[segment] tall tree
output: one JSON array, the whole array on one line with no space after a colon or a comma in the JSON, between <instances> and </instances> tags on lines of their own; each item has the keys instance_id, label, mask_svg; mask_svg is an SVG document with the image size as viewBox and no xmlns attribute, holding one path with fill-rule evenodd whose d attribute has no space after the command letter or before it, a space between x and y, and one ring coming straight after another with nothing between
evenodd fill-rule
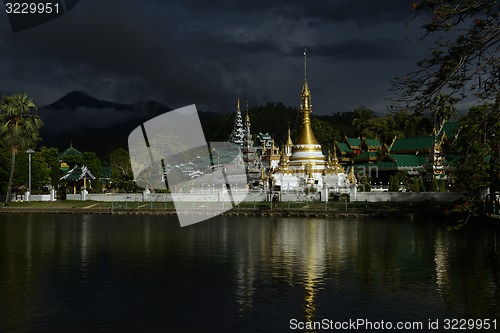
<instances>
[{"instance_id":1,"label":"tall tree","mask_svg":"<svg viewBox=\"0 0 500 333\"><path fill-rule=\"evenodd\" d=\"M427 135L431 135L434 127L432 118L428 117L421 113L413 113L406 109L388 114L387 116L392 117L395 124L396 131L397 137L413 137Z\"/></svg>"},{"instance_id":2,"label":"tall tree","mask_svg":"<svg viewBox=\"0 0 500 333\"><path fill-rule=\"evenodd\" d=\"M119 148L110 153L109 159L110 161L111 170L113 177L133 178L133 175L131 166L129 153L125 149Z\"/></svg>"},{"instance_id":3,"label":"tall tree","mask_svg":"<svg viewBox=\"0 0 500 333\"><path fill-rule=\"evenodd\" d=\"M334 142L340 140L341 138L339 131L334 127L332 123L329 122L316 117L313 117L311 123L312 128L318 141L322 146L324 150L331 150L334 144Z\"/></svg>"},{"instance_id":4,"label":"tall tree","mask_svg":"<svg viewBox=\"0 0 500 333\"><path fill-rule=\"evenodd\" d=\"M9 149L11 154L11 162L9 180L7 190L7 195L5 201L6 205L10 201L11 197L16 155L20 150L32 147L39 141L39 130L42 125L42 121L36 113L37 107L30 97L25 93L19 93L8 96L4 96L0 102L0 137L3 145Z\"/></svg>"},{"instance_id":5,"label":"tall tree","mask_svg":"<svg viewBox=\"0 0 500 333\"><path fill-rule=\"evenodd\" d=\"M500 23L499 16L500 2L492 0L421 0L413 3L412 7L415 12L415 17L423 17L426 22L423 26L425 32L422 38L437 37L437 45L431 52L429 56L417 63L418 69L404 77L395 81L395 86L402 91L401 98L405 105L413 106L417 111L433 110L439 123L453 112L453 105L457 102L473 96L483 102L499 102L500 62L499 58L500 38Z\"/></svg>"},{"instance_id":6,"label":"tall tree","mask_svg":"<svg viewBox=\"0 0 500 333\"><path fill-rule=\"evenodd\" d=\"M50 170L49 166L45 161L40 151L36 151L32 156L31 167L31 180L32 178L31 186L31 190L32 194L37 194L42 192L45 186L50 184ZM29 158L28 154L22 152L16 156L16 166L13 179L13 184L24 184L28 187L29 175Z\"/></svg>"},{"instance_id":7,"label":"tall tree","mask_svg":"<svg viewBox=\"0 0 500 333\"><path fill-rule=\"evenodd\" d=\"M120 148L111 152L109 157L114 188L127 192L137 192L141 190L135 183L130 161L130 154L125 150Z\"/></svg>"},{"instance_id":8,"label":"tall tree","mask_svg":"<svg viewBox=\"0 0 500 333\"><path fill-rule=\"evenodd\" d=\"M497 185L500 171L500 109L498 104L486 104L471 108L467 114L460 122L460 134L457 141L457 152L460 158L457 164L455 175L456 179L455 183L460 190L464 190L472 196L477 197L482 189L490 187L493 194Z\"/></svg>"},{"instance_id":9,"label":"tall tree","mask_svg":"<svg viewBox=\"0 0 500 333\"><path fill-rule=\"evenodd\" d=\"M42 146L38 152L43 160L47 165L49 169L49 182L53 187L57 187L59 180L61 176L59 156L59 152L57 148L51 147Z\"/></svg>"},{"instance_id":10,"label":"tall tree","mask_svg":"<svg viewBox=\"0 0 500 333\"><path fill-rule=\"evenodd\" d=\"M375 116L374 111L371 110L362 106L355 110L353 115L352 124L355 129L357 133L360 137L364 135L363 131L367 129L370 125L370 120L374 118Z\"/></svg>"}]
</instances>

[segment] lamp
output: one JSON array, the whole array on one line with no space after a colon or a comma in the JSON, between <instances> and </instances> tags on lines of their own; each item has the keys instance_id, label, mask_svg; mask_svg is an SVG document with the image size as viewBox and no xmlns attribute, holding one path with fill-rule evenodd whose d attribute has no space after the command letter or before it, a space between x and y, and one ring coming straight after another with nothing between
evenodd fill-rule
<instances>
[{"instance_id":1,"label":"lamp","mask_svg":"<svg viewBox=\"0 0 500 333\"><path fill-rule=\"evenodd\" d=\"M31 169L32 155L34 152L34 150L33 149L29 149L25 151L28 154L29 158L29 177L28 190L27 201L30 201L31 191L31 173L32 175Z\"/></svg>"}]
</instances>

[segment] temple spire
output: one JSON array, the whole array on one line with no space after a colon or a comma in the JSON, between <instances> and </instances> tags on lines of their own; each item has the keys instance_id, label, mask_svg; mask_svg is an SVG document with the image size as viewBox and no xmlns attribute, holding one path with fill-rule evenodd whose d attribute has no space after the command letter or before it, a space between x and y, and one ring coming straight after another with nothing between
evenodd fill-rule
<instances>
[{"instance_id":1,"label":"temple spire","mask_svg":"<svg viewBox=\"0 0 500 333\"><path fill-rule=\"evenodd\" d=\"M333 147L333 162L336 164L338 164L337 150L336 143L335 143Z\"/></svg>"},{"instance_id":2,"label":"temple spire","mask_svg":"<svg viewBox=\"0 0 500 333\"><path fill-rule=\"evenodd\" d=\"M307 79L307 51L308 50L304 49L304 81L303 88L301 94L301 107L302 111L306 110L312 113L311 94L308 86Z\"/></svg>"},{"instance_id":3,"label":"temple spire","mask_svg":"<svg viewBox=\"0 0 500 333\"><path fill-rule=\"evenodd\" d=\"M240 101L239 90L238 92L237 105L235 118L234 123L233 130L230 136L229 141L237 145L241 148L243 145L245 137L244 125L241 113L240 105Z\"/></svg>"},{"instance_id":4,"label":"temple spire","mask_svg":"<svg viewBox=\"0 0 500 333\"><path fill-rule=\"evenodd\" d=\"M237 107L237 111L240 112L240 93L238 89Z\"/></svg>"},{"instance_id":5,"label":"temple spire","mask_svg":"<svg viewBox=\"0 0 500 333\"><path fill-rule=\"evenodd\" d=\"M287 138L286 145L293 146L293 143L291 137L291 133L290 124L288 124Z\"/></svg>"},{"instance_id":6,"label":"temple spire","mask_svg":"<svg viewBox=\"0 0 500 333\"><path fill-rule=\"evenodd\" d=\"M316 139L311 127L310 114L312 111L311 94L308 86L307 79L307 53L305 48L304 53L304 84L301 93L301 110L303 114L302 126L300 135L297 144L313 144L317 145L318 143L317 139Z\"/></svg>"},{"instance_id":7,"label":"temple spire","mask_svg":"<svg viewBox=\"0 0 500 333\"><path fill-rule=\"evenodd\" d=\"M306 83L307 75L307 50L305 47L304 52L304 79Z\"/></svg>"},{"instance_id":8,"label":"temple spire","mask_svg":"<svg viewBox=\"0 0 500 333\"><path fill-rule=\"evenodd\" d=\"M250 122L249 113L249 104L247 99L246 104L246 122L250 123L248 122Z\"/></svg>"}]
</instances>

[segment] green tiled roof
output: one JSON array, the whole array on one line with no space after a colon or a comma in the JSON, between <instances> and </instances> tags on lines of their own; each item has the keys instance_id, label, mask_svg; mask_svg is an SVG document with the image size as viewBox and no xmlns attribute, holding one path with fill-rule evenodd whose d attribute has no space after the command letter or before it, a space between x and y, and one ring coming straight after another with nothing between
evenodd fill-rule
<instances>
[{"instance_id":1,"label":"green tiled roof","mask_svg":"<svg viewBox=\"0 0 500 333\"><path fill-rule=\"evenodd\" d=\"M67 174L63 176L60 180L71 181L77 181L85 178L94 179L96 179L95 178L88 168L86 166L78 167L80 166L75 166L74 168L70 170Z\"/></svg>"},{"instance_id":2,"label":"green tiled roof","mask_svg":"<svg viewBox=\"0 0 500 333\"><path fill-rule=\"evenodd\" d=\"M398 170L398 166L395 162L387 161L380 161L382 162L373 163L369 163L359 164L355 165L355 172L364 171L369 172L367 171L374 170L372 171L379 170L379 171L386 170Z\"/></svg>"},{"instance_id":3,"label":"green tiled roof","mask_svg":"<svg viewBox=\"0 0 500 333\"><path fill-rule=\"evenodd\" d=\"M374 164L381 170L397 170L398 165L394 162L384 161Z\"/></svg>"},{"instance_id":4,"label":"green tiled roof","mask_svg":"<svg viewBox=\"0 0 500 333\"><path fill-rule=\"evenodd\" d=\"M364 139L364 141L369 148L376 148L381 147L381 144L379 140L377 139Z\"/></svg>"},{"instance_id":5,"label":"green tiled roof","mask_svg":"<svg viewBox=\"0 0 500 333\"><path fill-rule=\"evenodd\" d=\"M390 153L414 153L419 152L428 153L429 149L433 149L434 140L434 136L422 136L424 137L404 138L397 138L394 142L390 149Z\"/></svg>"},{"instance_id":6,"label":"green tiled roof","mask_svg":"<svg viewBox=\"0 0 500 333\"><path fill-rule=\"evenodd\" d=\"M353 159L356 162L363 161L376 160L378 157L379 156L377 152L372 152L364 151Z\"/></svg>"},{"instance_id":7,"label":"green tiled roof","mask_svg":"<svg viewBox=\"0 0 500 333\"><path fill-rule=\"evenodd\" d=\"M62 153L61 153L60 157L75 156L82 156L82 153L71 146Z\"/></svg>"},{"instance_id":8,"label":"green tiled roof","mask_svg":"<svg viewBox=\"0 0 500 333\"><path fill-rule=\"evenodd\" d=\"M426 158L421 156L411 155L398 155L395 154L391 155L387 155L384 160L373 163L356 164L355 166L357 171L365 170L367 171L376 169L380 171L387 170L387 171L396 170L407 170L410 168L416 171L424 171L425 165L429 163Z\"/></svg>"},{"instance_id":9,"label":"green tiled roof","mask_svg":"<svg viewBox=\"0 0 500 333\"><path fill-rule=\"evenodd\" d=\"M357 138L346 138L345 140L347 144L348 144L351 149L354 148L356 149L360 147L361 141L361 139Z\"/></svg>"},{"instance_id":10,"label":"green tiled roof","mask_svg":"<svg viewBox=\"0 0 500 333\"><path fill-rule=\"evenodd\" d=\"M352 153L352 151L350 147L345 143L337 143L337 146L341 153L343 154L348 153Z\"/></svg>"},{"instance_id":11,"label":"green tiled roof","mask_svg":"<svg viewBox=\"0 0 500 333\"><path fill-rule=\"evenodd\" d=\"M270 133L264 133L260 132L258 135L258 138L261 139L270 140L271 138L272 137L268 134Z\"/></svg>"},{"instance_id":12,"label":"green tiled roof","mask_svg":"<svg viewBox=\"0 0 500 333\"><path fill-rule=\"evenodd\" d=\"M421 156L412 155L396 154L391 154L391 156L395 161L399 168L404 167L404 168L409 167L419 167L428 164L428 162L426 158Z\"/></svg>"}]
</instances>

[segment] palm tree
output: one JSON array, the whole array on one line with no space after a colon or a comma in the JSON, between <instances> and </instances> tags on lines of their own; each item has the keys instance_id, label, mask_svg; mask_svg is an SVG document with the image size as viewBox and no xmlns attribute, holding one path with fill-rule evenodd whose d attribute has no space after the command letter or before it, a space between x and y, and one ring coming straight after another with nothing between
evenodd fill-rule
<instances>
[{"instance_id":1,"label":"palm tree","mask_svg":"<svg viewBox=\"0 0 500 333\"><path fill-rule=\"evenodd\" d=\"M10 200L11 196L16 154L21 150L31 147L39 140L39 129L42 125L41 119L35 112L37 108L35 104L29 96L25 93L19 93L8 96L4 96L0 102L0 137L2 144L6 146L11 152L11 166L6 198L5 201L6 205Z\"/></svg>"}]
</instances>

